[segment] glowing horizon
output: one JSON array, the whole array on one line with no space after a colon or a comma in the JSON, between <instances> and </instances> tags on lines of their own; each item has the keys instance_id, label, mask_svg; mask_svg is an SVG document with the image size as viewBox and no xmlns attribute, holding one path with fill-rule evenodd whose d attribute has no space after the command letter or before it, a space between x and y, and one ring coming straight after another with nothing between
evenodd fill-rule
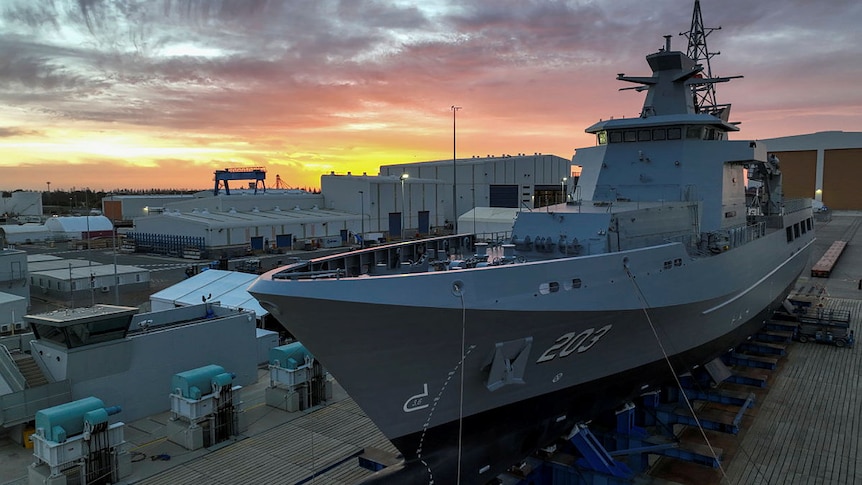
<instances>
[{"instance_id":1,"label":"glowing horizon","mask_svg":"<svg viewBox=\"0 0 862 485\"><path fill-rule=\"evenodd\" d=\"M354 1L301 2L258 0L224 4L201 2L157 4L143 0L100 2L10 0L0 7L0 48L8 58L0 72L0 190L56 188L87 187L96 190L165 188L210 189L214 170L235 166L264 166L271 186L277 173L290 187L319 187L320 176L331 172L376 174L380 165L452 158L452 104L463 107L457 114L458 157L542 152L570 158L576 148L594 143L582 130L602 118L638 115L643 99L640 93L619 90L616 73L649 74L644 57L663 46L662 34L688 31L693 0L552 3L477 2L466 5L440 0L420 6ZM716 75L744 74L746 78L717 86L719 102L735 103L730 120L743 122L735 139L760 139L832 130L862 131L862 95L854 84L862 69L862 46L858 25L862 19L862 6L848 1L829 8L767 0L753 5L743 0L701 1L705 24L724 27L708 37ZM685 50L685 37L673 37L673 48Z\"/></svg>"}]
</instances>

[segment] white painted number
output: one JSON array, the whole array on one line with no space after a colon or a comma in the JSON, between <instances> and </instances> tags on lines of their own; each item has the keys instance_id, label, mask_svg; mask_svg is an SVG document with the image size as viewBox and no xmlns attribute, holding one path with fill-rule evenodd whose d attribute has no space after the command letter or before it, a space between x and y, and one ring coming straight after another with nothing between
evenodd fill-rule
<instances>
[{"instance_id":1,"label":"white painted number","mask_svg":"<svg viewBox=\"0 0 862 485\"><path fill-rule=\"evenodd\" d=\"M536 363L548 362L558 356L562 359L575 352L580 353L586 352L591 348L603 337L610 331L613 325L609 324L598 329L590 328L579 333L573 332L566 333L557 339L553 345L549 348L537 359Z\"/></svg>"},{"instance_id":2,"label":"white painted number","mask_svg":"<svg viewBox=\"0 0 862 485\"><path fill-rule=\"evenodd\" d=\"M428 388L428 384L424 382L423 387L423 392L418 394L414 395L407 399L403 405L403 410L405 413L412 412L427 408L429 405L425 400L429 395Z\"/></svg>"}]
</instances>

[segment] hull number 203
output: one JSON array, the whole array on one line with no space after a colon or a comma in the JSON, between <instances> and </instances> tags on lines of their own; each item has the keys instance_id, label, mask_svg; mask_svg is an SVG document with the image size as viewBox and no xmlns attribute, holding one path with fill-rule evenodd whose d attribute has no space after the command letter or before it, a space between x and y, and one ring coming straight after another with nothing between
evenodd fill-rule
<instances>
[{"instance_id":1,"label":"hull number 203","mask_svg":"<svg viewBox=\"0 0 862 485\"><path fill-rule=\"evenodd\" d=\"M579 333L575 332L569 332L556 339L555 343L549 348L537 359L536 364L550 361L557 357L564 358L574 353L582 353L589 350L610 331L613 325L609 324L598 329L590 328Z\"/></svg>"}]
</instances>

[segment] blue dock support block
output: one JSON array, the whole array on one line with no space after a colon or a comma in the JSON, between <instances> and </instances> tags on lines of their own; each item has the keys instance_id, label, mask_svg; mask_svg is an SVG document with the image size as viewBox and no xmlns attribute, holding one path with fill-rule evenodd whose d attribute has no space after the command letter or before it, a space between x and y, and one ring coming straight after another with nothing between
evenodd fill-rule
<instances>
[{"instance_id":1,"label":"blue dock support block","mask_svg":"<svg viewBox=\"0 0 862 485\"><path fill-rule=\"evenodd\" d=\"M605 474L614 477L626 479L632 478L634 474L626 465L613 459L613 458L590 431L586 425L578 424L567 438L578 450L583 457L577 461L578 465L593 471Z\"/></svg>"},{"instance_id":2,"label":"blue dock support block","mask_svg":"<svg viewBox=\"0 0 862 485\"><path fill-rule=\"evenodd\" d=\"M728 378L727 381L732 383L746 385L754 387L764 388L768 386L767 385L768 376L764 375L748 375L737 373L735 373Z\"/></svg>"},{"instance_id":3,"label":"blue dock support block","mask_svg":"<svg viewBox=\"0 0 862 485\"><path fill-rule=\"evenodd\" d=\"M766 342L752 341L739 345L739 349L745 351L757 353L763 355L786 356L786 347L779 344Z\"/></svg>"},{"instance_id":4,"label":"blue dock support block","mask_svg":"<svg viewBox=\"0 0 862 485\"><path fill-rule=\"evenodd\" d=\"M729 365L736 365L754 368L773 370L777 367L777 359L768 357L763 357L753 356L732 352L723 356L722 360Z\"/></svg>"}]
</instances>

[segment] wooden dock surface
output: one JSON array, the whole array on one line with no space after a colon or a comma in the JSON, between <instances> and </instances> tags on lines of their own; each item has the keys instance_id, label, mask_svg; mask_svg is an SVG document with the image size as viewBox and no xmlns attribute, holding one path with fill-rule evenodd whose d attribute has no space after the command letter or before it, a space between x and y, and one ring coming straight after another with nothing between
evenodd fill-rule
<instances>
[{"instance_id":1,"label":"wooden dock surface","mask_svg":"<svg viewBox=\"0 0 862 485\"><path fill-rule=\"evenodd\" d=\"M758 415L744 435L733 460L726 468L727 481L720 483L769 484L841 484L862 483L862 459L859 455L862 433L862 345L843 349L828 345L812 343L791 345L781 372L774 376L764 399L758 403ZM862 300L831 300L831 305L852 311L854 329L859 329Z\"/></svg>"}]
</instances>

